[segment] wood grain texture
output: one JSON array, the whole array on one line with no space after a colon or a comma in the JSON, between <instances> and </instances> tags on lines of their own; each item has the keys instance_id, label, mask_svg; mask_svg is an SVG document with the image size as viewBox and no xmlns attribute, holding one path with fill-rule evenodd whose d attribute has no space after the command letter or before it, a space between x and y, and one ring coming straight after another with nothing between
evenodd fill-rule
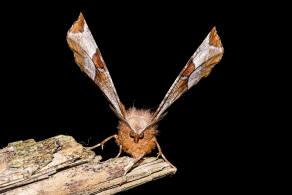
<instances>
[{"instance_id":1,"label":"wood grain texture","mask_svg":"<svg viewBox=\"0 0 292 195\"><path fill-rule=\"evenodd\" d=\"M134 187L150 181L156 179L175 173L176 169L171 167L168 163L154 157L142 159L127 175L123 177L123 168L129 164L133 159L129 157L125 157L110 159L100 163L101 156L96 156L92 151L85 149L82 145L77 143L72 137L60 135L36 143L33 139L11 143L5 148L0 151L0 194L82 194L114 194Z\"/></svg>"}]
</instances>

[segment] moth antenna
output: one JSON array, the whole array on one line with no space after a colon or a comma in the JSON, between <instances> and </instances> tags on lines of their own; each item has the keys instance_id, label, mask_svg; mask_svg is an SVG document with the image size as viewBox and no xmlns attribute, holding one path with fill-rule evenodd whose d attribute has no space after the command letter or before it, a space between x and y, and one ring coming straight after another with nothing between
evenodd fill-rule
<instances>
[{"instance_id":1,"label":"moth antenna","mask_svg":"<svg viewBox=\"0 0 292 195\"><path fill-rule=\"evenodd\" d=\"M116 108L115 110L111 104L109 104L109 106L111 109L119 119L123 122L132 130L134 130L132 128L126 119L120 116L121 115L117 113Z\"/></svg>"},{"instance_id":2,"label":"moth antenna","mask_svg":"<svg viewBox=\"0 0 292 195\"><path fill-rule=\"evenodd\" d=\"M162 120L168 113L169 112L166 112L162 114L158 119L153 121L147 126L142 130L142 132L150 128L151 127L152 127Z\"/></svg>"}]
</instances>

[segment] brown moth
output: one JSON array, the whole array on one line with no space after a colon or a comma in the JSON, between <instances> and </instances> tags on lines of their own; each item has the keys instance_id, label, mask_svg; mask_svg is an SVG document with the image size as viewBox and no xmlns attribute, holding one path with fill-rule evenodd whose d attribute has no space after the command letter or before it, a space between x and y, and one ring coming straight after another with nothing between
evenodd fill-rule
<instances>
[{"instance_id":1,"label":"brown moth","mask_svg":"<svg viewBox=\"0 0 292 195\"><path fill-rule=\"evenodd\" d=\"M118 133L109 137L95 146L88 148L91 149L101 146L103 148L104 143L114 137L120 149L117 158L123 150L134 158L133 162L124 168L124 175L144 156L152 151L156 146L158 149L158 156L162 156L162 158L172 166L164 156L156 138L157 132L157 124L163 117L167 108L183 94L200 81L202 77L207 77L212 69L222 58L224 50L215 27L211 31L187 63L178 76L155 112L153 113L149 110L141 110L134 108L126 110L119 98L106 65L82 14L80 13L78 20L71 27L67 34L67 41L70 48L74 54L75 60L80 69L88 75L97 85L101 89L105 96L109 101L112 109L119 119L118 129Z\"/></svg>"}]
</instances>

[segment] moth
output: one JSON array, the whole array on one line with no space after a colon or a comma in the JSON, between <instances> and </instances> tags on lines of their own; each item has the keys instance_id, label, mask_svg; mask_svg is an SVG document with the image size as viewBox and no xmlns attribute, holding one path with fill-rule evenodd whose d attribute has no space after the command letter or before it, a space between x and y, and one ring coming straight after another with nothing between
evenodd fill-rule
<instances>
[{"instance_id":1,"label":"moth","mask_svg":"<svg viewBox=\"0 0 292 195\"><path fill-rule=\"evenodd\" d=\"M220 39L216 31L216 27L213 28L196 51L191 57L178 76L168 91L155 112L148 110L132 108L126 109L120 100L115 88L109 72L98 47L89 29L81 12L78 18L69 30L67 34L67 41L70 48L74 54L75 61L82 71L86 73L90 79L92 79L101 90L110 103L110 106L119 119L118 128L118 133L111 136L95 146L88 148L91 149L101 146L102 148L107 141L114 138L119 148L118 158L123 150L135 159L128 165L124 169L124 175L143 157L157 147L158 151L158 157L160 156L172 166L164 155L156 138L158 122L162 119L170 105L193 86L197 84L203 77L207 77L212 69L222 58L224 50Z\"/></svg>"}]
</instances>

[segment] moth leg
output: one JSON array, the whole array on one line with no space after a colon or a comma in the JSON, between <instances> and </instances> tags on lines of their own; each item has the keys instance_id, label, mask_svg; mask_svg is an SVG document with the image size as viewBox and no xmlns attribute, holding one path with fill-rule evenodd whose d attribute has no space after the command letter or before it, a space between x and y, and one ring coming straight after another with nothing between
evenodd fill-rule
<instances>
[{"instance_id":1,"label":"moth leg","mask_svg":"<svg viewBox=\"0 0 292 195\"><path fill-rule=\"evenodd\" d=\"M137 158L134 158L133 161L131 161L128 165L123 168L124 172L123 176L122 177L122 181L121 179L120 185L121 185L125 182L127 181L126 174L132 169L134 165L140 161L143 157L145 155L142 155Z\"/></svg>"},{"instance_id":2,"label":"moth leg","mask_svg":"<svg viewBox=\"0 0 292 195\"><path fill-rule=\"evenodd\" d=\"M115 158L117 158L121 155L122 151L122 145L119 145L119 152Z\"/></svg>"},{"instance_id":3,"label":"moth leg","mask_svg":"<svg viewBox=\"0 0 292 195\"><path fill-rule=\"evenodd\" d=\"M102 150L103 148L105 143L111 139L113 138L117 139L118 137L119 136L115 134L111 136L102 141L102 142L91 147L87 147L85 148L91 150L100 146L101 146Z\"/></svg>"},{"instance_id":4,"label":"moth leg","mask_svg":"<svg viewBox=\"0 0 292 195\"><path fill-rule=\"evenodd\" d=\"M171 167L176 168L176 167L169 162L166 158L162 152L162 150L156 138L155 141L155 142L158 149L157 158L159 158L161 156L165 162L169 164Z\"/></svg>"},{"instance_id":5,"label":"moth leg","mask_svg":"<svg viewBox=\"0 0 292 195\"><path fill-rule=\"evenodd\" d=\"M134 160L127 165L127 166L122 169L124 169L124 173L123 176L124 176L132 169L135 164L141 160L144 155L139 156L138 158L134 158Z\"/></svg>"}]
</instances>

